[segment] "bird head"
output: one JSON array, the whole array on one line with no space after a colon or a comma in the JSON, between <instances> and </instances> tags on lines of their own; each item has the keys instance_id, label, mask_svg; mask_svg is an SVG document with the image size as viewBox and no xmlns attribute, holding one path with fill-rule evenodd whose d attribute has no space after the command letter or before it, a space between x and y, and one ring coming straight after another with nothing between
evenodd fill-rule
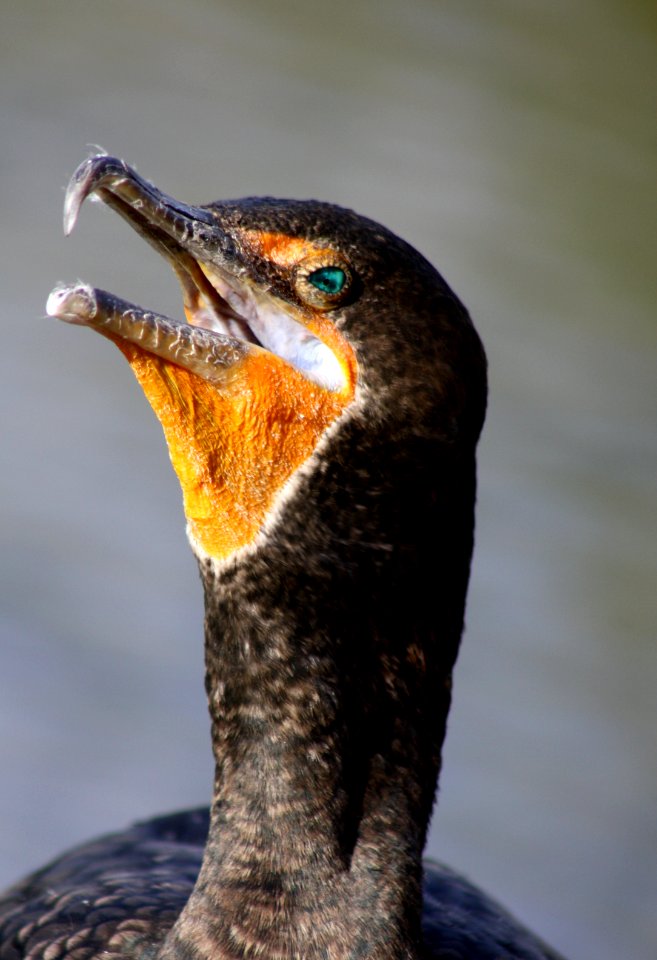
<instances>
[{"instance_id":1,"label":"bird head","mask_svg":"<svg viewBox=\"0 0 657 960\"><path fill-rule=\"evenodd\" d=\"M331 491L315 494L332 520L316 525L310 510L304 529L319 551L330 557L333 545L359 541L362 550L372 547L379 557L398 548L409 558L418 539L425 542L422 564L426 565L440 519L454 512L452 487L465 470L463 503L473 499L474 451L485 408L485 358L467 312L434 268L412 247L375 222L335 205L316 201L251 198L192 206L173 200L117 158L100 154L84 161L71 178L65 201L65 232L72 230L84 199L93 194L117 212L172 265L180 283L186 320L173 320L81 283L55 288L46 307L51 316L93 328L115 342L126 357L164 429L171 459L181 484L190 542L199 557L219 564L261 543L272 531L303 476L324 477ZM306 488L304 504L313 498Z\"/></svg>"}]
</instances>

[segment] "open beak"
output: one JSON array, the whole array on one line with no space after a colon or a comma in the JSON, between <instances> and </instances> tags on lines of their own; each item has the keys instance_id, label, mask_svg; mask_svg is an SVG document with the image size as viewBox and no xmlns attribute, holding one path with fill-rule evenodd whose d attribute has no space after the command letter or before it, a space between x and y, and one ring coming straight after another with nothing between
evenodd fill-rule
<instances>
[{"instance_id":1,"label":"open beak","mask_svg":"<svg viewBox=\"0 0 657 960\"><path fill-rule=\"evenodd\" d=\"M254 539L285 482L314 449L322 434L353 396L354 378L350 373L348 349L342 357L314 331L302 311L274 296L258 271L258 258L246 256L238 233L224 227L216 210L179 203L150 184L122 161L104 154L87 159L74 173L65 195L64 232L71 232L84 199L93 193L115 210L171 264L181 284L186 323L149 311L84 283L56 286L47 301L48 314L68 322L88 326L114 341L127 358L164 429L172 461L181 482L190 538L198 553L221 559ZM328 336L338 336L325 321Z\"/></svg>"},{"instance_id":2,"label":"open beak","mask_svg":"<svg viewBox=\"0 0 657 960\"><path fill-rule=\"evenodd\" d=\"M189 365L197 375L216 380L234 360L254 351L244 345L261 346L302 371L305 376L329 390L342 390L346 384L343 368L329 347L292 314L291 306L276 301L252 275L253 262L245 263L235 237L223 228L216 214L204 207L186 205L166 195L118 158L102 155L86 159L74 173L66 191L63 228L67 236L75 226L83 201L93 193L120 215L171 264L180 282L187 325L212 331L216 336L208 337L175 321L83 284L55 288L46 308L49 314L66 321L95 327L100 333L116 336L184 366Z\"/></svg>"}]
</instances>

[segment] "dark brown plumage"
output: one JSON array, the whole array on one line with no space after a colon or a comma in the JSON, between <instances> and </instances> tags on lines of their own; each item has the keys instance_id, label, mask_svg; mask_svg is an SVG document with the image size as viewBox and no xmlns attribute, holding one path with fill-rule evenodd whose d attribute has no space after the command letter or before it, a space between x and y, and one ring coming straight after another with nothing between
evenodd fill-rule
<instances>
[{"instance_id":1,"label":"dark brown plumage","mask_svg":"<svg viewBox=\"0 0 657 960\"><path fill-rule=\"evenodd\" d=\"M63 319L95 327L121 346L161 421L182 486L191 540L199 559L206 604L206 681L217 775L209 824L202 811L161 818L72 852L10 892L0 906L0 958L160 957L167 960L234 957L291 958L547 958L556 956L459 877L442 868L428 868L422 885L421 856L438 775L454 665L462 628L472 546L476 444L484 416L486 392L484 352L465 309L431 265L391 232L349 211L318 202L250 199L195 208L173 202L116 159L102 156L83 163L69 187L68 220L91 191L117 210L171 261L181 280L189 325L166 320L83 285L56 290L48 310Z\"/></svg>"}]
</instances>

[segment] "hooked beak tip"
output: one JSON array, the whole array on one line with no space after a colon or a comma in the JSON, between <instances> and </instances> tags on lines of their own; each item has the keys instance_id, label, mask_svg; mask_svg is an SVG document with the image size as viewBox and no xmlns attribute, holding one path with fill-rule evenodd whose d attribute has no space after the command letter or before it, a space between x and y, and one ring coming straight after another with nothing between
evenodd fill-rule
<instances>
[{"instance_id":1,"label":"hooked beak tip","mask_svg":"<svg viewBox=\"0 0 657 960\"><path fill-rule=\"evenodd\" d=\"M67 237L72 231L77 221L82 204L89 195L94 193L106 182L115 182L131 172L123 161L107 154L102 153L86 158L74 172L67 186L65 195L63 224L64 233Z\"/></svg>"}]
</instances>

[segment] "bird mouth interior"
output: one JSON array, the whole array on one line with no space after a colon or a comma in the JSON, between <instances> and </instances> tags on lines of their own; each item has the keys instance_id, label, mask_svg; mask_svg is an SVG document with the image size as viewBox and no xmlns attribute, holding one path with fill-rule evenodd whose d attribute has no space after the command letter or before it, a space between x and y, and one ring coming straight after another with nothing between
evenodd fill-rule
<instances>
[{"instance_id":1,"label":"bird mouth interior","mask_svg":"<svg viewBox=\"0 0 657 960\"><path fill-rule=\"evenodd\" d=\"M230 282L228 273L215 266L205 265L193 256L157 225L147 219L120 197L105 188L98 191L101 199L127 220L144 239L169 261L180 283L187 323L244 341L263 346L249 325L248 320L227 300L240 301L246 306L248 298L247 289L241 292L239 288L246 286L235 278Z\"/></svg>"}]
</instances>

